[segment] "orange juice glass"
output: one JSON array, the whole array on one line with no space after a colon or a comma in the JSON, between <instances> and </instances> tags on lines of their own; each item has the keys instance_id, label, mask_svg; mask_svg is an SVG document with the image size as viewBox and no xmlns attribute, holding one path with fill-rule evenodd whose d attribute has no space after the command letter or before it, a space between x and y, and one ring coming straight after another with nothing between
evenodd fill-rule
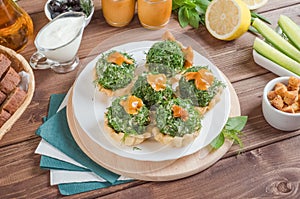
<instances>
[{"instance_id":1,"label":"orange juice glass","mask_svg":"<svg viewBox=\"0 0 300 199\"><path fill-rule=\"evenodd\" d=\"M102 0L102 8L104 17L106 21L106 22L112 26L118 27L122 27L128 25L131 21L134 15L135 11L135 0Z\"/></svg>"},{"instance_id":2,"label":"orange juice glass","mask_svg":"<svg viewBox=\"0 0 300 199\"><path fill-rule=\"evenodd\" d=\"M171 15L172 5L172 0L138 0L138 15L140 22L145 28L152 29L159 29L164 27L169 21L170 15Z\"/></svg>"}]
</instances>

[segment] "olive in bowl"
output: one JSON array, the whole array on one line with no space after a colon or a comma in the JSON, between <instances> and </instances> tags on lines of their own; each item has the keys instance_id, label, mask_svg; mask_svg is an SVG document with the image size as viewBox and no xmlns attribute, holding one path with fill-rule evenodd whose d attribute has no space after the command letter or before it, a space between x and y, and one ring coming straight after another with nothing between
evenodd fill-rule
<instances>
[{"instance_id":1,"label":"olive in bowl","mask_svg":"<svg viewBox=\"0 0 300 199\"><path fill-rule=\"evenodd\" d=\"M273 127L280 130L285 131L292 131L300 129L300 96L299 92L300 86L300 79L296 77L290 76L292 77L279 77L274 79L267 83L265 87L263 92L262 107L263 114L267 122Z\"/></svg>"},{"instance_id":2,"label":"olive in bowl","mask_svg":"<svg viewBox=\"0 0 300 199\"><path fill-rule=\"evenodd\" d=\"M94 5L92 0L48 0L44 8L45 14L48 19L51 20L55 18L59 15L63 13L71 11L76 12L83 12L86 16L85 20L86 22L86 26L88 25L91 20L92 16L94 12Z\"/></svg>"}]
</instances>

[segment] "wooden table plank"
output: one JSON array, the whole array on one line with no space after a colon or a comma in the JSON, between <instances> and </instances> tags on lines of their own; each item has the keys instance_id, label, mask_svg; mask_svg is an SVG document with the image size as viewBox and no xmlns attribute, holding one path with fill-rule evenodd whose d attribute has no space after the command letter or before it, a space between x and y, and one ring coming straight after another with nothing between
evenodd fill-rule
<instances>
[{"instance_id":1,"label":"wooden table plank","mask_svg":"<svg viewBox=\"0 0 300 199\"><path fill-rule=\"evenodd\" d=\"M185 198L275 198L300 198L299 188L300 178L300 152L299 154L300 135L293 138L255 150L233 157L221 160L211 167L201 173L185 179L169 182L152 182L111 194L102 198L106 199L113 198Z\"/></svg>"}]
</instances>

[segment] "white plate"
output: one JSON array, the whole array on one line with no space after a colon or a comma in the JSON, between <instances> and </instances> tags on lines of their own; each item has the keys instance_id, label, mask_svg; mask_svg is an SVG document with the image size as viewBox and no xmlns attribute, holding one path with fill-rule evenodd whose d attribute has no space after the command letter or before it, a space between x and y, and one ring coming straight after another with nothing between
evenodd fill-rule
<instances>
[{"instance_id":1,"label":"white plate","mask_svg":"<svg viewBox=\"0 0 300 199\"><path fill-rule=\"evenodd\" d=\"M200 134L192 144L182 148L173 148L168 146L164 146L153 140L148 140L137 146L141 150L135 150L136 148L132 147L128 147L114 141L103 129L104 119L104 113L106 112L106 108L110 106L113 99L100 92L93 82L94 80L94 69L96 61L100 58L100 55L88 64L78 77L74 84L73 93L73 106L74 114L80 126L92 140L105 149L120 156L137 160L146 161L160 161L176 159L194 153L207 145L220 133L228 118L230 110L230 93L228 87L223 90L220 101L215 106L215 107L206 114L202 121L202 128ZM145 62L145 54L156 41L142 41L129 43L115 47L113 49L131 54L136 60L138 65L142 66ZM194 51L194 65L207 65L212 71L216 78L220 80L226 84L226 81L218 69L211 62L201 55Z\"/></svg>"}]
</instances>

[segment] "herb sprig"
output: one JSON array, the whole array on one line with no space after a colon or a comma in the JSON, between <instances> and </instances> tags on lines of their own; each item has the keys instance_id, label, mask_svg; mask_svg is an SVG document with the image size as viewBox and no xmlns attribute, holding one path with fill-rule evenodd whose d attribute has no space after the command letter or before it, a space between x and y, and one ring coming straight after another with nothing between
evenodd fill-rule
<instances>
[{"instance_id":1,"label":"herb sprig","mask_svg":"<svg viewBox=\"0 0 300 199\"><path fill-rule=\"evenodd\" d=\"M240 116L236 117L228 118L228 120L226 124L221 132L210 144L214 149L218 149L219 148L224 144L225 138L231 139L232 140L236 143L242 148L243 146L243 144L239 136L242 135L242 130L246 124L248 117L246 116Z\"/></svg>"},{"instance_id":2,"label":"herb sprig","mask_svg":"<svg viewBox=\"0 0 300 199\"><path fill-rule=\"evenodd\" d=\"M91 13L92 7L93 7L91 1L93 0L80 0L80 6L85 14L86 14L87 18Z\"/></svg>"},{"instance_id":3,"label":"herb sprig","mask_svg":"<svg viewBox=\"0 0 300 199\"><path fill-rule=\"evenodd\" d=\"M197 29L199 26L199 24L205 25L205 14L208 6L212 0L173 0L172 7L173 12L177 13L178 17L178 20L181 27L184 28L189 25L192 27ZM255 18L259 18L267 23L271 24L269 20L261 15L255 12L251 11L251 20L252 22ZM249 31L255 31L252 26L250 26Z\"/></svg>"}]
</instances>

